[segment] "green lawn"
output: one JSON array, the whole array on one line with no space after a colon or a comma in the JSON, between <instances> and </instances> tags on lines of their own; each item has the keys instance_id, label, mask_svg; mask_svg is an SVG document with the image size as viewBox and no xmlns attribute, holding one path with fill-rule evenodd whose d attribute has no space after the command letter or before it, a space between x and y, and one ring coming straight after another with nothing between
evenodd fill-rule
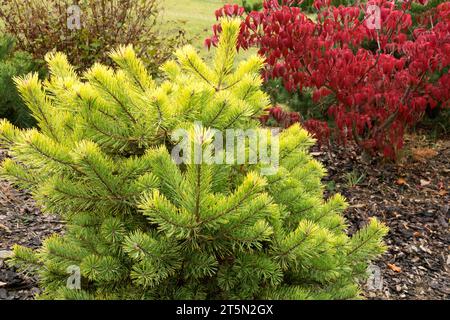
<instances>
[{"instance_id":1,"label":"green lawn","mask_svg":"<svg viewBox=\"0 0 450 320\"><path fill-rule=\"evenodd\" d=\"M241 4L241 0L162 0L163 8L163 28L167 30L180 29L185 30L187 37L191 44L197 48L203 56L208 57L209 55L203 44L206 37L210 36L212 33L212 26L216 21L214 12L217 9L228 3L236 3ZM256 49L252 49L245 52L241 52L238 57L238 60L244 59L250 55L256 53ZM316 17L314 14L307 15L315 21Z\"/></svg>"},{"instance_id":2,"label":"green lawn","mask_svg":"<svg viewBox=\"0 0 450 320\"><path fill-rule=\"evenodd\" d=\"M216 21L214 11L227 3L234 2L230 0L163 0L164 11L163 16L165 27L169 29L182 27L186 32L188 39L192 39L192 44L200 49L202 48L204 39L211 34L211 27Z\"/></svg>"}]
</instances>

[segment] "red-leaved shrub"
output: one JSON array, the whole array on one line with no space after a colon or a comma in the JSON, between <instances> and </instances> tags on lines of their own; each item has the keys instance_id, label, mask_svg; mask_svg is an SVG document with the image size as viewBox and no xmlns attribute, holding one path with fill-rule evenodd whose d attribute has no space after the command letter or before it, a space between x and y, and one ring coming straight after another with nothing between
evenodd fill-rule
<instances>
[{"instance_id":1,"label":"red-leaved shrub","mask_svg":"<svg viewBox=\"0 0 450 320\"><path fill-rule=\"evenodd\" d=\"M410 11L411 0L396 6L393 2L385 0L369 0L364 5L342 6L336 7L329 5L330 0L315 0L314 5L319 12L315 22L296 7L289 6L296 0L286 0L280 5L277 0L266 0L262 11L246 13L237 6L228 5L216 11L216 17L239 16L243 19L238 47L244 50L255 45L268 64L262 74L265 80L281 78L284 86L288 91L313 90L313 100L318 105L327 104L327 117L332 120L332 132L334 137L341 141L353 140L363 149L373 154L380 152L386 157L394 158L403 145L403 135L406 128L420 120L426 109L448 108L450 95L450 77L448 73L450 62L450 3L445 1L423 19L418 19L419 25L413 29ZM327 122L313 119L305 121L305 126L318 136L329 133ZM379 29L374 23L374 16L367 14L366 6L375 6L380 9L380 20ZM213 28L214 35L204 43L208 46L214 45L221 30L216 24Z\"/></svg>"},{"instance_id":2,"label":"red-leaved shrub","mask_svg":"<svg viewBox=\"0 0 450 320\"><path fill-rule=\"evenodd\" d=\"M300 122L300 117L299 113L295 112L289 112L284 110L279 106L274 106L266 110L268 114L261 116L259 120L265 125L275 126L280 127L286 128L290 127L294 123Z\"/></svg>"}]
</instances>

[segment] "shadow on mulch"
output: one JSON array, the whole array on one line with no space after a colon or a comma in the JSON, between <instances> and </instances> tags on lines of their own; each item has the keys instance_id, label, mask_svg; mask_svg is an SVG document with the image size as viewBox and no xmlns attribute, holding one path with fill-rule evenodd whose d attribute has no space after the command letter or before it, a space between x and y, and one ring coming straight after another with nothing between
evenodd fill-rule
<instances>
[{"instance_id":1,"label":"shadow on mulch","mask_svg":"<svg viewBox=\"0 0 450 320\"><path fill-rule=\"evenodd\" d=\"M351 146L345 148L334 145L327 147L315 146L312 151L314 156L324 164L329 174L324 180L327 196L339 192L348 199L350 206L346 213L349 225L349 234L354 232L368 222L370 217L377 217L389 226L390 232L385 240L390 249L376 264L380 270L383 288L376 290L366 285L364 295L370 299L448 299L450 294L449 213L450 140L439 141L430 148L427 141L423 141L424 146L417 147L417 137L414 137L416 149L404 158L403 162L398 164L384 163L378 159L365 164ZM35 248L39 247L42 240L52 233L62 232L63 226L57 217L43 216L36 207L32 198L26 193L17 191L8 184L0 181L0 250L8 250L16 243ZM39 290L34 279L27 278L6 267L0 260L0 299L31 299Z\"/></svg>"}]
</instances>

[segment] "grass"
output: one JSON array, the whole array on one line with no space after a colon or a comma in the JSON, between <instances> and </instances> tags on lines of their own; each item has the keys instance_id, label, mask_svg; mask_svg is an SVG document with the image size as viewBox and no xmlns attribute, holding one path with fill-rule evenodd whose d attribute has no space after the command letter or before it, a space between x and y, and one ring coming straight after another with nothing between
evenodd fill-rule
<instances>
[{"instance_id":1,"label":"grass","mask_svg":"<svg viewBox=\"0 0 450 320\"><path fill-rule=\"evenodd\" d=\"M216 23L214 12L223 5L233 1L219 0L163 0L164 11L163 14L164 27L170 29L177 28L181 28L185 30L188 39L192 40L192 44L199 49L203 49L203 40L211 34L211 28L214 23Z\"/></svg>"},{"instance_id":2,"label":"grass","mask_svg":"<svg viewBox=\"0 0 450 320\"><path fill-rule=\"evenodd\" d=\"M215 10L228 3L241 3L241 0L163 0L163 28L170 30L182 29L186 32L186 37L190 44L197 48L201 55L208 60L211 58L211 52L204 47L204 39L212 35L212 25L217 23L215 16ZM256 53L256 49L249 50L240 52L237 57L237 62L247 58L251 55Z\"/></svg>"},{"instance_id":3,"label":"grass","mask_svg":"<svg viewBox=\"0 0 450 320\"><path fill-rule=\"evenodd\" d=\"M346 182L347 187L352 188L363 182L366 176L364 173L359 173L358 171L354 170L352 172L348 172L345 176L347 181Z\"/></svg>"},{"instance_id":4,"label":"grass","mask_svg":"<svg viewBox=\"0 0 450 320\"><path fill-rule=\"evenodd\" d=\"M186 36L190 43L200 51L201 55L207 58L211 56L204 46L204 39L212 35L212 25L216 23L215 10L228 3L236 3L241 4L242 0L163 0L162 3L164 8L163 13L163 29L170 30L182 29L186 32ZM240 52L237 59L239 61L248 57L256 53L256 49L251 49L244 52ZM307 14L309 18L316 20L316 14Z\"/></svg>"}]
</instances>

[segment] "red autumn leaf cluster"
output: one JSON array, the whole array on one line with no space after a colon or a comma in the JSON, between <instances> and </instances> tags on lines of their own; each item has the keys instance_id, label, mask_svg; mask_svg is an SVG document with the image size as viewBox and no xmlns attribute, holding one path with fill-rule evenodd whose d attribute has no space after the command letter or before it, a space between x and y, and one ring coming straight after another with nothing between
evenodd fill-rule
<instances>
[{"instance_id":1,"label":"red autumn leaf cluster","mask_svg":"<svg viewBox=\"0 0 450 320\"><path fill-rule=\"evenodd\" d=\"M299 113L295 112L289 112L284 110L279 106L273 106L275 107L268 108L265 115L261 116L259 120L265 125L275 124L277 126L286 128L290 127L294 123L300 122L300 117Z\"/></svg>"},{"instance_id":2,"label":"red autumn leaf cluster","mask_svg":"<svg viewBox=\"0 0 450 320\"><path fill-rule=\"evenodd\" d=\"M374 154L380 153L387 157L394 158L403 145L403 135L406 128L417 123L428 109L449 108L450 90L450 77L447 72L450 65L450 2L445 2L416 21L420 24L413 26L410 11L411 1L404 1L399 7L389 0L370 0L361 5L335 7L330 5L330 0L315 0L314 5L319 11L316 21L312 20L297 7L291 6L296 0L284 0L280 5L278 0L265 0L263 11L254 11L244 16L243 10L233 6L216 11L217 18L228 16L243 18L238 47L244 49L256 46L267 63L263 76L265 80L280 78L287 90L292 92L307 89L313 91L313 100L318 105L328 104L326 117L332 120L332 128L328 128L327 123L316 119L308 120L304 125L319 137L330 133L340 141L354 140L360 147ZM209 46L216 43L220 29L217 24L213 29L214 35L205 43Z\"/></svg>"}]
</instances>

